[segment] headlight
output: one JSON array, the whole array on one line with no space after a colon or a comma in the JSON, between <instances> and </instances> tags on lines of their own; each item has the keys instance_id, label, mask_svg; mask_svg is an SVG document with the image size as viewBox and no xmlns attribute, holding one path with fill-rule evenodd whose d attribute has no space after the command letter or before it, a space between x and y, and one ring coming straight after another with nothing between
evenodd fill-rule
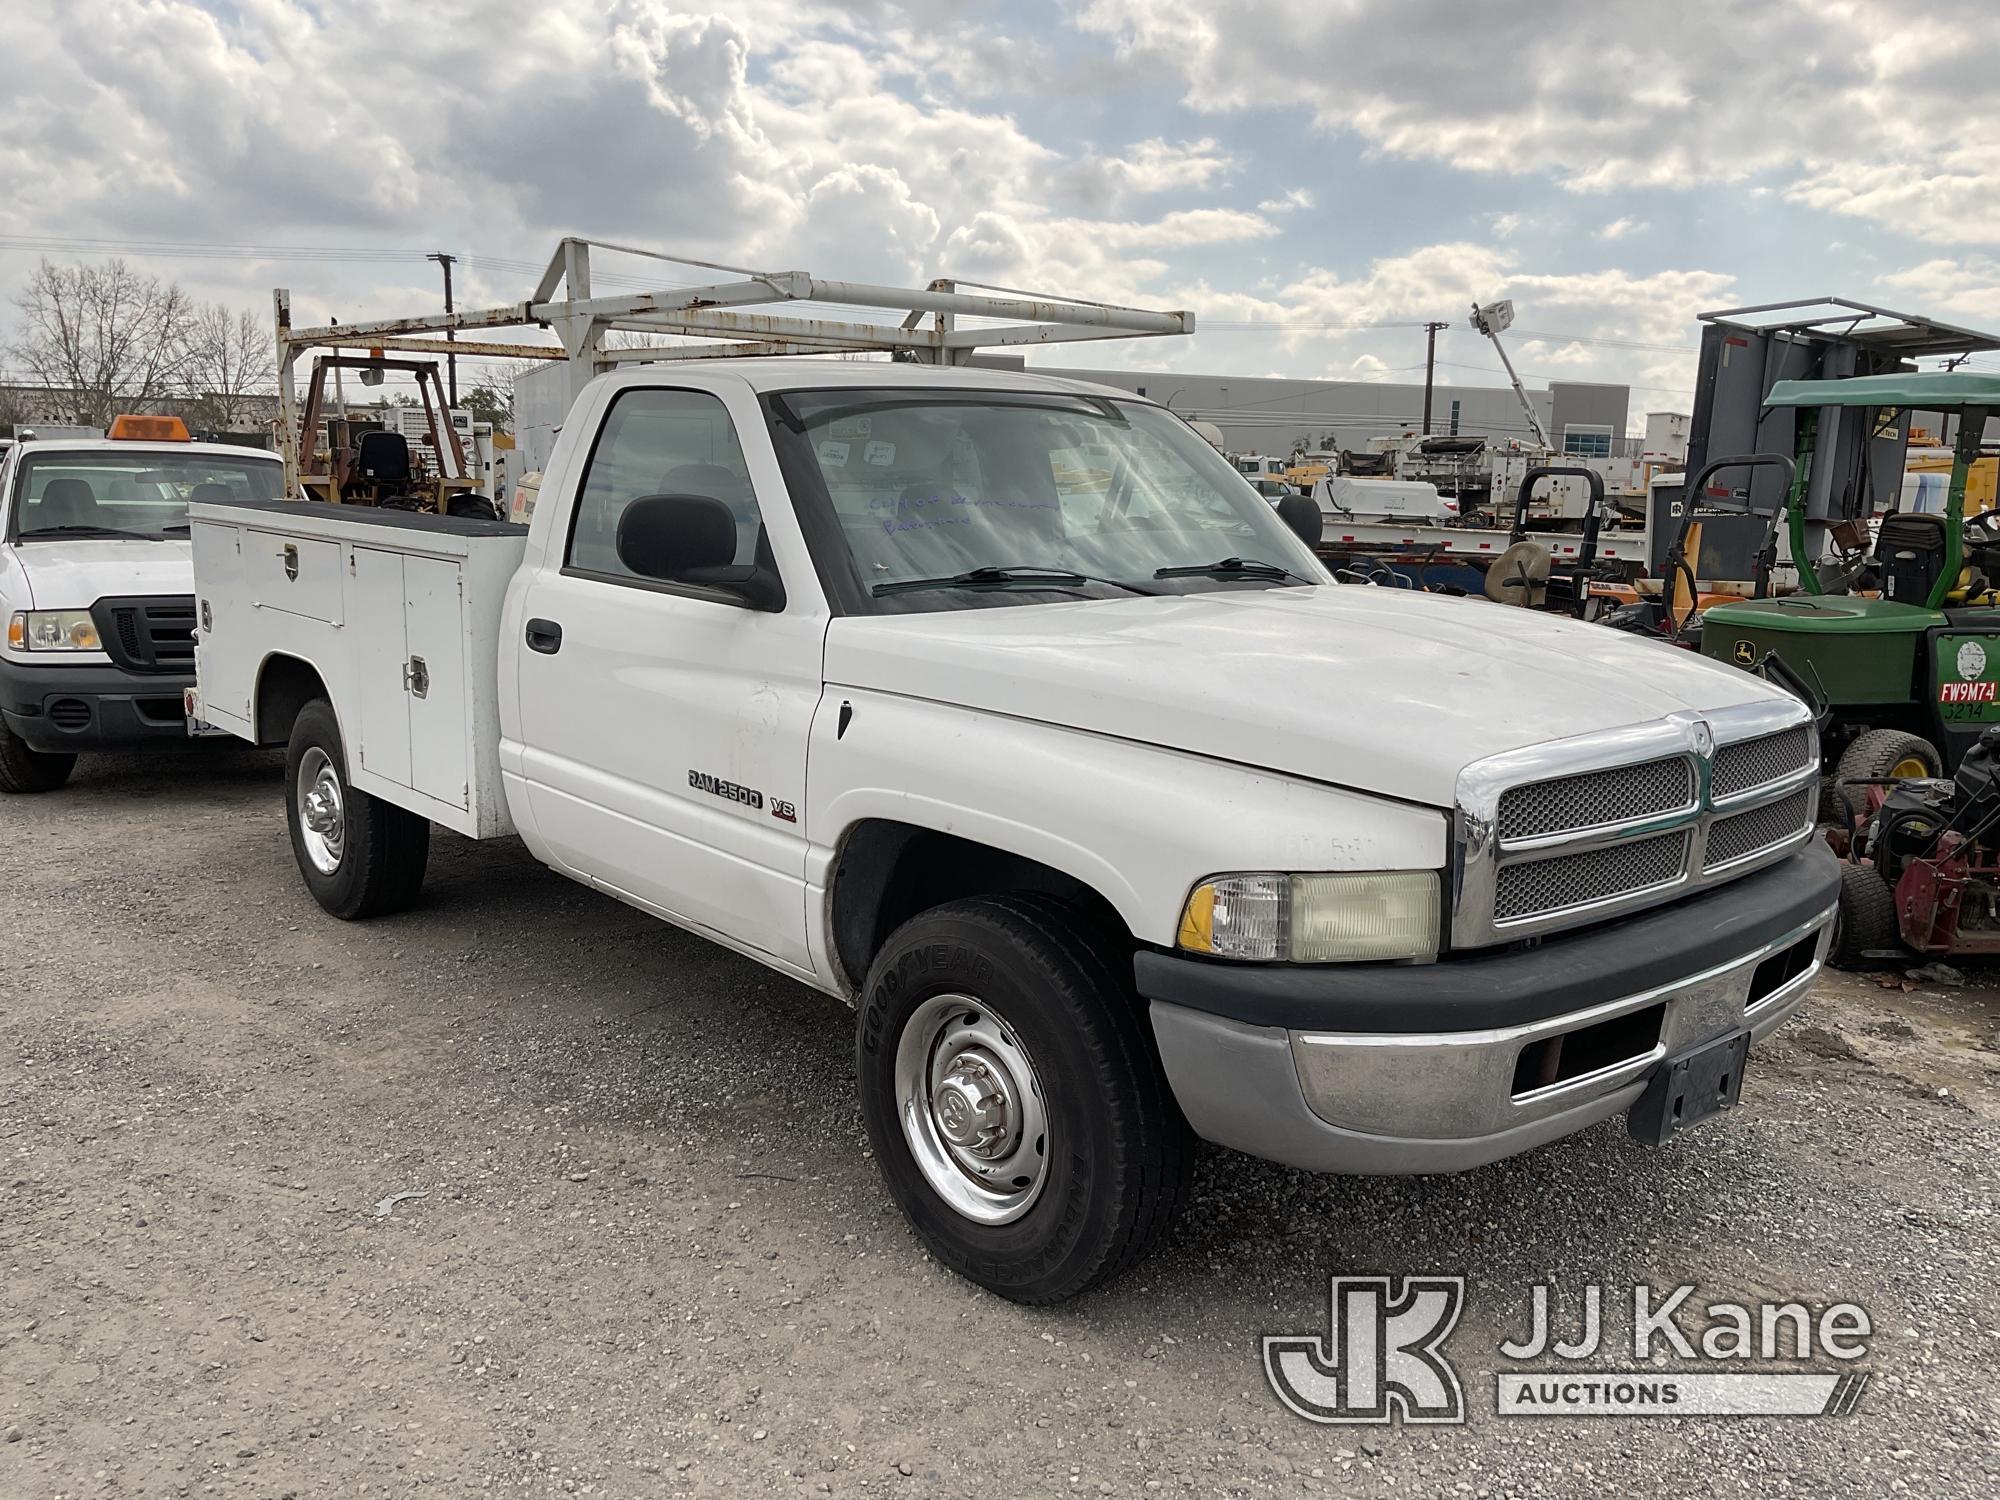
<instances>
[{"instance_id":1,"label":"headlight","mask_svg":"<svg viewBox=\"0 0 2000 1500\"><path fill-rule=\"evenodd\" d=\"M65 611L16 611L9 619L7 639L9 648L18 651L94 651L103 649L97 630L88 611Z\"/></svg>"},{"instance_id":2,"label":"headlight","mask_svg":"<svg viewBox=\"0 0 2000 1500\"><path fill-rule=\"evenodd\" d=\"M1251 873L1216 876L1197 884L1185 903L1177 940L1183 950L1231 959L1307 963L1429 959L1436 956L1440 929L1440 881L1435 871L1338 874Z\"/></svg>"}]
</instances>

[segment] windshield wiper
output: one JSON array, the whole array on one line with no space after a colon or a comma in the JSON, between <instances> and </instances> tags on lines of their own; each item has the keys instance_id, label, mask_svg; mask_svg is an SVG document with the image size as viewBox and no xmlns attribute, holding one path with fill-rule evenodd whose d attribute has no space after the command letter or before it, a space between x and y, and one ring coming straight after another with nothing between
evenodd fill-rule
<instances>
[{"instance_id":1,"label":"windshield wiper","mask_svg":"<svg viewBox=\"0 0 2000 1500\"><path fill-rule=\"evenodd\" d=\"M21 540L31 540L42 537L57 536L79 536L145 540L158 540L158 533L133 531L93 525L59 525L24 530L19 534Z\"/></svg>"},{"instance_id":2,"label":"windshield wiper","mask_svg":"<svg viewBox=\"0 0 2000 1500\"><path fill-rule=\"evenodd\" d=\"M999 566L988 565L954 575L883 582L872 586L871 594L876 597L905 592L942 588L1059 587L1092 583L1118 588L1134 594L1149 595L1155 592L1137 585L1110 578L1084 574L1069 570L1035 567L1027 565Z\"/></svg>"},{"instance_id":3,"label":"windshield wiper","mask_svg":"<svg viewBox=\"0 0 2000 1500\"><path fill-rule=\"evenodd\" d=\"M1232 556L1212 563L1165 567L1156 570L1153 576L1157 579L1198 576L1241 577L1276 579L1287 578L1310 584L1316 581L1278 565L1260 560Z\"/></svg>"}]
</instances>

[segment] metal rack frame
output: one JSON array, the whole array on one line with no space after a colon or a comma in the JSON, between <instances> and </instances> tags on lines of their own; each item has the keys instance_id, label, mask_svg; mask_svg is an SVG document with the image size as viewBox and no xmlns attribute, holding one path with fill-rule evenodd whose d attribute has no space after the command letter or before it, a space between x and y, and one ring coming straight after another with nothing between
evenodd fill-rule
<instances>
[{"instance_id":1,"label":"metal rack frame","mask_svg":"<svg viewBox=\"0 0 2000 1500\"><path fill-rule=\"evenodd\" d=\"M944 278L918 290L815 277L807 272L766 272L612 243L567 237L560 241L530 298L501 306L417 317L294 329L288 289L274 290L282 455L288 494L298 485L300 433L295 364L301 353L317 348L567 362L573 396L596 374L632 362L728 357L880 352L915 363L964 365L979 348L1192 334L1196 319L1191 311L1156 311ZM632 255L738 278L607 296L593 295L592 251ZM874 309L905 314L898 323L885 323L753 310L816 303L826 310ZM553 331L561 345L459 340L461 333L531 327ZM613 330L707 342L629 347L606 345ZM994 320L966 327L960 319Z\"/></svg>"}]
</instances>

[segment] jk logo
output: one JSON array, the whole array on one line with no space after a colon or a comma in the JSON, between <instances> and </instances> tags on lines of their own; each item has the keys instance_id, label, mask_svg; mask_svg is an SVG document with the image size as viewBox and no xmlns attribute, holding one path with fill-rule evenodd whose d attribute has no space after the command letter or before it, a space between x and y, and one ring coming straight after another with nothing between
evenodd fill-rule
<instances>
[{"instance_id":1,"label":"jk logo","mask_svg":"<svg viewBox=\"0 0 2000 1500\"><path fill-rule=\"evenodd\" d=\"M1330 1279L1330 1330L1325 1339L1308 1335L1264 1337L1263 1365L1272 1390L1289 1409L1309 1421L1331 1424L1387 1424L1395 1414L1404 1423L1460 1424L1465 1420L1463 1392L1456 1372L1440 1350L1461 1315L1464 1291L1463 1277L1406 1277L1393 1297L1389 1277L1337 1277Z\"/></svg>"}]
</instances>

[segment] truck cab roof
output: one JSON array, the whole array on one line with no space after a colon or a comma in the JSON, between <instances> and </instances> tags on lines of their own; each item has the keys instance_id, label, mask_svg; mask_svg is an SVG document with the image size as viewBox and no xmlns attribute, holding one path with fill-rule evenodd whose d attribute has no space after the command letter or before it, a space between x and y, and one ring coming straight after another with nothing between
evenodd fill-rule
<instances>
[{"instance_id":1,"label":"truck cab roof","mask_svg":"<svg viewBox=\"0 0 2000 1500\"><path fill-rule=\"evenodd\" d=\"M208 454L235 458L262 457L274 463L280 462L279 456L270 450L248 445L198 441L164 441L97 438L70 438L52 437L16 442L11 449L0 448L0 455L17 450L23 460L45 453L113 452L118 453L152 452L182 454Z\"/></svg>"},{"instance_id":2,"label":"truck cab roof","mask_svg":"<svg viewBox=\"0 0 2000 1500\"><path fill-rule=\"evenodd\" d=\"M1020 369L929 365L884 361L842 361L753 357L702 361L697 365L675 364L670 367L674 380L692 379L706 373L738 377L758 393L808 389L948 386L966 390L1003 391L1035 390L1158 405L1127 390ZM622 384L646 383L660 379L662 365L637 365L610 377Z\"/></svg>"}]
</instances>

